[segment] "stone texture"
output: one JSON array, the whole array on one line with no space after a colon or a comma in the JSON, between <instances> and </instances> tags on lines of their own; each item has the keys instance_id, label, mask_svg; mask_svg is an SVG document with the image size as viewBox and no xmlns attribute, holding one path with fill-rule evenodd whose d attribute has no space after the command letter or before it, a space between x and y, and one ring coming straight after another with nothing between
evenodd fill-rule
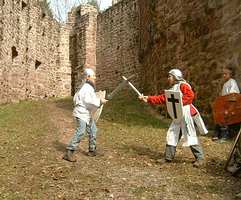
<instances>
[{"instance_id":1,"label":"stone texture","mask_svg":"<svg viewBox=\"0 0 241 200\"><path fill-rule=\"evenodd\" d=\"M70 41L70 59L72 70L72 95L74 94L76 89L80 85L82 76L83 69L86 67L92 67L95 71L96 65L96 41L97 19L97 11L94 7L89 5L81 6L72 9L68 16L68 24L71 28Z\"/></svg>"},{"instance_id":2,"label":"stone texture","mask_svg":"<svg viewBox=\"0 0 241 200\"><path fill-rule=\"evenodd\" d=\"M197 97L195 103L203 113L209 115L211 112L211 105L221 89L222 83L221 77L222 67L228 63L232 63L236 69L237 73L237 78L240 82L241 71L240 67L241 45L240 47L241 33L241 28L240 24L241 16L241 6L240 1L236 0L231 1L219 0L205 0L201 1L197 0L191 1L171 0L167 1L161 0L150 0L152 1L139 0L140 13L142 13L140 21L141 22L140 33L140 59L143 69L143 86L146 92L152 93L156 93L162 88L167 87L166 81L167 73L172 67L177 67L183 70L186 78L192 85L196 91Z\"/></svg>"},{"instance_id":3,"label":"stone texture","mask_svg":"<svg viewBox=\"0 0 241 200\"><path fill-rule=\"evenodd\" d=\"M137 1L135 0L129 1L125 0L123 1L115 2L115 4L104 12L98 14L95 8L89 5L80 6L76 8L73 8L68 17L68 24L71 28L70 41L70 58L72 69L72 95L74 93L80 84L84 67L92 67L96 70L97 78L97 89L103 89L110 91L117 86L122 79L120 75L129 76L133 74L136 75L133 81L136 85L140 83L140 65L138 60L139 46L139 11Z\"/></svg>"},{"instance_id":4,"label":"stone texture","mask_svg":"<svg viewBox=\"0 0 241 200\"><path fill-rule=\"evenodd\" d=\"M122 0L112 0L112 5L113 5L121 1Z\"/></svg>"},{"instance_id":5,"label":"stone texture","mask_svg":"<svg viewBox=\"0 0 241 200\"><path fill-rule=\"evenodd\" d=\"M110 91L117 86L122 79L121 76L123 75L127 77L133 74L136 75L132 82L138 86L139 86L140 80L140 64L138 59L139 47L139 10L138 5L136 0L124 0L119 2L101 14L98 15L97 26L97 49L96 53L97 61L97 85L99 89L106 89Z\"/></svg>"},{"instance_id":6,"label":"stone texture","mask_svg":"<svg viewBox=\"0 0 241 200\"><path fill-rule=\"evenodd\" d=\"M68 42L69 36L68 30L64 26L62 27L58 23L47 16L41 9L37 1L35 0L27 0L23 1L1 1L0 12L0 96L0 103L11 102L29 98L40 98L56 96L63 96L70 95L71 69L67 53L69 46Z\"/></svg>"},{"instance_id":7,"label":"stone texture","mask_svg":"<svg viewBox=\"0 0 241 200\"><path fill-rule=\"evenodd\" d=\"M185 0L131 0L113 1L113 6L102 13L98 13L94 7L89 5L73 8L69 14L68 22L63 26L44 14L39 5L37 0L26 0L12 1L0 0L0 103L30 98L41 98L55 96L67 96L75 92L80 83L82 72L85 67L91 67L97 71L97 89L103 89L110 91L116 87L121 80L121 76L136 75L132 82L146 94L156 94L162 89L167 87L166 79L168 71L173 67L177 67L183 70L185 77L195 89L197 96L195 103L199 108L201 112L207 115L211 113L211 104L221 89L222 84L221 77L222 67L227 63L232 63L236 69L239 82L241 78L241 28L240 24L241 18L241 5L239 0Z\"/></svg>"}]
</instances>

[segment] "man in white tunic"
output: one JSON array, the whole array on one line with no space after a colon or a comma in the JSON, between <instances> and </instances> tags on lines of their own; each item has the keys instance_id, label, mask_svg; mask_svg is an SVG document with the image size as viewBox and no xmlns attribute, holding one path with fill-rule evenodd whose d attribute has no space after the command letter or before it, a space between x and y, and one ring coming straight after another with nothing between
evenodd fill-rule
<instances>
[{"instance_id":1,"label":"man in white tunic","mask_svg":"<svg viewBox=\"0 0 241 200\"><path fill-rule=\"evenodd\" d=\"M79 144L82 137L86 131L89 136L89 149L88 156L96 156L96 134L97 130L96 126L95 121L92 117L92 113L97 109L103 104L107 102L106 98L101 99L96 96L95 89L95 84L96 76L94 71L90 68L86 68L84 71L84 75L85 77L83 82L79 89L74 96L73 100L74 104L73 116L76 118L77 126L76 130L74 134L66 148L66 152L62 159L64 159L71 162L75 162L76 160L73 155Z\"/></svg>"},{"instance_id":2,"label":"man in white tunic","mask_svg":"<svg viewBox=\"0 0 241 200\"><path fill-rule=\"evenodd\" d=\"M183 116L181 120L177 122L175 121L172 122L168 130L166 139L167 141L165 153L164 158L159 161L162 163L167 162L171 162L174 158L176 150L176 147L180 139L183 138L184 141L183 146L189 146L196 160L194 163L194 167L198 167L204 164L204 156L201 145L199 143L198 137L197 137L195 128L192 116L199 114L197 110L193 107L192 102L194 98L194 93L190 85L184 80L182 76L182 72L178 69L173 69L169 71L168 82L172 86L169 90L177 91L181 92L182 99L183 105ZM155 96L140 96L139 99L151 104L162 104L166 103L166 99L165 94ZM203 132L208 132L205 127Z\"/></svg>"},{"instance_id":3,"label":"man in white tunic","mask_svg":"<svg viewBox=\"0 0 241 200\"><path fill-rule=\"evenodd\" d=\"M231 93L240 93L240 91L237 83L235 79L231 78L234 76L234 69L230 67L228 67L223 69L223 77L226 82L225 82L223 86L221 95L223 96Z\"/></svg>"},{"instance_id":4,"label":"man in white tunic","mask_svg":"<svg viewBox=\"0 0 241 200\"><path fill-rule=\"evenodd\" d=\"M234 69L230 66L228 66L223 69L223 78L225 82L222 89L221 95L224 96L233 93L240 93L240 91L237 83L235 79L233 79L234 75ZM234 127L236 126L228 126L220 125L216 125L214 135L212 139L215 141L216 140L220 143L222 143L226 141L230 136L229 131L230 130L233 128L237 129Z\"/></svg>"}]
</instances>

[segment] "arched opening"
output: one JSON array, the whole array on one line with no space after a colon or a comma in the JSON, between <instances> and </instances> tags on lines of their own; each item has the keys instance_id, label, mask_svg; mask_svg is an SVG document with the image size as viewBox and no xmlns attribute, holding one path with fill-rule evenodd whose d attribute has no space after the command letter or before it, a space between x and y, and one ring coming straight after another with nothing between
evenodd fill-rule
<instances>
[{"instance_id":1,"label":"arched opening","mask_svg":"<svg viewBox=\"0 0 241 200\"><path fill-rule=\"evenodd\" d=\"M35 69L37 70L42 63L40 61L36 60L35 63Z\"/></svg>"},{"instance_id":2,"label":"arched opening","mask_svg":"<svg viewBox=\"0 0 241 200\"><path fill-rule=\"evenodd\" d=\"M27 8L27 2L26 4L23 0L22 3L22 11L26 6Z\"/></svg>"},{"instance_id":3,"label":"arched opening","mask_svg":"<svg viewBox=\"0 0 241 200\"><path fill-rule=\"evenodd\" d=\"M12 53L12 60L18 56L18 52L15 46L14 45L11 49Z\"/></svg>"}]
</instances>

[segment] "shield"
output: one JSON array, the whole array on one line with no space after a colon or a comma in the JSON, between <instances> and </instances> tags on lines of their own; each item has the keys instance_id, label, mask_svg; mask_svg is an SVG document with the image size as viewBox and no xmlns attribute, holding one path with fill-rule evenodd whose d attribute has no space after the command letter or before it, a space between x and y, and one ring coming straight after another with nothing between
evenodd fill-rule
<instances>
[{"instance_id":1,"label":"shield","mask_svg":"<svg viewBox=\"0 0 241 200\"><path fill-rule=\"evenodd\" d=\"M166 103L167 109L168 112L171 118L175 121L180 121L182 119L183 115L183 107L181 95L181 92L179 92L171 90L165 90Z\"/></svg>"},{"instance_id":2,"label":"shield","mask_svg":"<svg viewBox=\"0 0 241 200\"><path fill-rule=\"evenodd\" d=\"M241 122L241 94L236 93L232 93L227 95L217 97L214 102L212 107L213 113L214 121L216 124L225 125L229 125L239 123Z\"/></svg>"},{"instance_id":3,"label":"shield","mask_svg":"<svg viewBox=\"0 0 241 200\"><path fill-rule=\"evenodd\" d=\"M102 103L101 107L100 107L92 113L92 119L96 120L94 121L97 122L100 116L103 109L103 105ZM106 94L106 91L99 91L95 93L97 94L96 95L100 98L105 98Z\"/></svg>"}]
</instances>

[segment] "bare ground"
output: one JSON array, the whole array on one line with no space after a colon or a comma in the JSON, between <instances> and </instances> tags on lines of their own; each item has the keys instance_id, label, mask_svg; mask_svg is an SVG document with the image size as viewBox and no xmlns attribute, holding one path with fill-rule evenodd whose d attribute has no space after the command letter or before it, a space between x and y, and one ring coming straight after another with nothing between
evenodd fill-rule
<instances>
[{"instance_id":1,"label":"bare ground","mask_svg":"<svg viewBox=\"0 0 241 200\"><path fill-rule=\"evenodd\" d=\"M192 167L193 157L189 149L179 146L174 163L161 165L156 162L161 157L165 147L165 135L167 128L167 123L158 124L160 120L148 112L142 106L130 106L126 109L122 107L123 102L120 102L120 107L116 108L111 101L104 109L102 117L98 123L99 133L97 137L98 150L105 154L94 157L85 156L88 148L88 137L84 138L76 155L78 161L74 164L61 159L67 143L74 131L75 125L72 116L72 109L71 100L46 101L43 108L49 123L46 134L41 135L37 138L33 137L30 143L19 146L19 153L8 157L3 145L12 145L7 143L1 145L2 152L0 158L3 162L0 166L3 170L0 178L2 178L0 192L1 199L103 199L134 199L191 200L195 199L206 200L230 200L235 199L235 193L241 191L241 183L240 178L231 176L223 170L227 155L232 145L231 141L224 144L217 144L211 141L209 136L200 137L206 156L206 165L199 169Z\"/></svg>"}]
</instances>

